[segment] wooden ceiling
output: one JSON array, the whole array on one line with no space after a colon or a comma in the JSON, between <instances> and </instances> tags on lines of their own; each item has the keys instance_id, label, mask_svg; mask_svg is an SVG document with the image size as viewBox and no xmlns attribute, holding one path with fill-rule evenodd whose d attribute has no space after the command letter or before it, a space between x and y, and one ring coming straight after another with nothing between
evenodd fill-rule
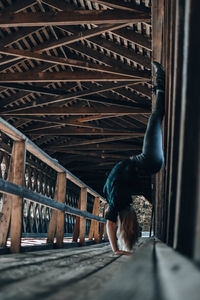
<instances>
[{"instance_id":1,"label":"wooden ceiling","mask_svg":"<svg viewBox=\"0 0 200 300\"><path fill-rule=\"evenodd\" d=\"M56 0L26 0L22 1L6 0L0 0L0 116L24 133L40 147L89 185L101 193L103 184L109 172L115 163L141 151L142 142L148 118L151 111L151 0L132 1L114 0Z\"/></svg>"}]
</instances>

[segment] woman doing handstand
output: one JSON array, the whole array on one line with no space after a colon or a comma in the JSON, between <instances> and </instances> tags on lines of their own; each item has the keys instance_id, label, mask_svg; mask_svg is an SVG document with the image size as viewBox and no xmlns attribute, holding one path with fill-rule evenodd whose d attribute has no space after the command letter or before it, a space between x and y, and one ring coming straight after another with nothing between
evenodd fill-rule
<instances>
[{"instance_id":1,"label":"woman doing handstand","mask_svg":"<svg viewBox=\"0 0 200 300\"><path fill-rule=\"evenodd\" d=\"M156 100L154 109L149 120L144 138L142 152L141 154L133 156L116 164L110 173L104 187L104 193L109 206L106 216L107 222L106 226L108 236L112 249L115 254L128 254L134 244L138 240L139 232L137 218L136 214L131 204L132 202L131 195L144 195L151 203L151 185L144 185L144 178L150 178L150 175L159 171L164 163L164 157L162 147L162 132L161 127L165 106L165 73L163 67L157 62L153 62L153 66L156 74L156 85L154 88L156 95ZM116 225L117 219L118 217L118 230Z\"/></svg>"}]
</instances>

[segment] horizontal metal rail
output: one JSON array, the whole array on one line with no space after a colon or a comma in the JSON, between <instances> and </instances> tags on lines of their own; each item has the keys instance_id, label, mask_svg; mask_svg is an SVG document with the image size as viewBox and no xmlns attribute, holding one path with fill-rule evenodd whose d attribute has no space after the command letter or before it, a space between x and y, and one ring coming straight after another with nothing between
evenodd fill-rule
<instances>
[{"instance_id":1,"label":"horizontal metal rail","mask_svg":"<svg viewBox=\"0 0 200 300\"><path fill-rule=\"evenodd\" d=\"M21 197L22 198L42 204L51 208L59 210L63 212L71 214L76 216L83 217L87 219L91 219L104 223L107 221L103 218L92 214L86 211L82 211L79 209L70 206L65 204L60 203L52 199L40 194L36 192L34 192L22 186L19 186L10 182L0 179L0 191L7 194L13 194Z\"/></svg>"}]
</instances>

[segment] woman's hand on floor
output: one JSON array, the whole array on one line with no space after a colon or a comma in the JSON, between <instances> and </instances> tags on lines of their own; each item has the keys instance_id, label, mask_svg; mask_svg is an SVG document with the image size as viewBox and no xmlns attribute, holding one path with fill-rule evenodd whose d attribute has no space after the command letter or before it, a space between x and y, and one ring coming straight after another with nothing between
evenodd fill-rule
<instances>
[{"instance_id":1,"label":"woman's hand on floor","mask_svg":"<svg viewBox=\"0 0 200 300\"><path fill-rule=\"evenodd\" d=\"M129 255L133 253L129 251L118 250L114 252L114 254L119 255Z\"/></svg>"}]
</instances>

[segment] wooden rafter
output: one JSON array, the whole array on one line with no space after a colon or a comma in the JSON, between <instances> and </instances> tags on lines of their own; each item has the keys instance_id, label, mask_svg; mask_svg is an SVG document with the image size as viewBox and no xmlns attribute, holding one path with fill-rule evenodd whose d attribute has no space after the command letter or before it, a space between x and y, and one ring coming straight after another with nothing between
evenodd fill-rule
<instances>
[{"instance_id":1,"label":"wooden rafter","mask_svg":"<svg viewBox=\"0 0 200 300\"><path fill-rule=\"evenodd\" d=\"M102 10L94 11L85 11L81 10L79 11L74 11L73 15L70 11L55 12L57 13L52 12L48 13L48 12L27 13L25 14L21 13L15 14L0 14L0 27L4 28L18 26L22 27L39 26L71 25L90 24L99 24L134 23L150 21L150 13L142 13L126 12L126 13L119 11Z\"/></svg>"},{"instance_id":2,"label":"wooden rafter","mask_svg":"<svg viewBox=\"0 0 200 300\"><path fill-rule=\"evenodd\" d=\"M39 98L34 104L35 108L37 106L53 104L57 103L61 104L66 103L74 99L100 93L109 90L114 90L119 88L125 86L133 85L134 83L130 81L125 81L127 82L122 82L114 84L115 83L105 83L102 85L82 91L73 93L69 93L65 95L56 97L48 98L45 96ZM4 100L0 103L0 107L2 107L12 103L18 99L22 96L22 97L26 94L22 93L22 95L18 96L12 96L5 100ZM27 104L23 105L23 104L19 106L21 107L17 107L12 110L16 111L14 110L20 110L25 108L29 108L33 105L31 104Z\"/></svg>"},{"instance_id":3,"label":"wooden rafter","mask_svg":"<svg viewBox=\"0 0 200 300\"><path fill-rule=\"evenodd\" d=\"M138 114L148 114L150 113L150 109L138 108L132 108L128 107L128 108L123 107L117 108L119 107L107 106L99 105L96 107L84 107L80 106L64 107L49 107L35 108L35 107L24 110L21 110L9 112L3 111L5 112L0 112L0 115L10 115L14 116L25 115L33 115L37 116L42 115L40 116L47 115L55 115L53 116L60 115L98 115L103 114L107 115L114 114L122 115L127 114L127 115Z\"/></svg>"},{"instance_id":4,"label":"wooden rafter","mask_svg":"<svg viewBox=\"0 0 200 300\"><path fill-rule=\"evenodd\" d=\"M40 54L36 52L26 50L22 50L6 48L0 48L0 53L8 55L14 55L21 58L25 58L42 61L54 64L54 65L57 64L66 66L70 66L83 69L86 70L94 71L98 71L104 73L123 75L128 77L139 78L145 79L145 75L142 71L140 72L136 70L131 70L131 68L129 73L125 72L122 70L111 67L103 66L101 66L87 62L86 64L84 61L72 59L67 59L62 57L46 55L47 54ZM147 81L150 77L146 77Z\"/></svg>"},{"instance_id":5,"label":"wooden rafter","mask_svg":"<svg viewBox=\"0 0 200 300\"><path fill-rule=\"evenodd\" d=\"M99 151L108 151L115 152L131 150L141 150L141 146L135 145L121 144L123 143L119 144L109 143L111 144L99 144L83 146L80 145L71 147L72 148L74 149L78 149L78 151L80 146L81 151L88 151L92 150ZM69 150L71 148L69 147L65 147L51 146L52 147L47 147L46 150L53 151Z\"/></svg>"},{"instance_id":6,"label":"wooden rafter","mask_svg":"<svg viewBox=\"0 0 200 300\"><path fill-rule=\"evenodd\" d=\"M120 0L108 0L110 1L102 0L89 0L92 2L97 3L108 6L108 7L118 9L130 11L139 12L150 12L150 9L146 7L142 7L138 5L133 2L124 2Z\"/></svg>"},{"instance_id":7,"label":"wooden rafter","mask_svg":"<svg viewBox=\"0 0 200 300\"><path fill-rule=\"evenodd\" d=\"M117 136L107 137L95 139L87 139L79 141L75 141L64 143L57 145L57 147L67 147L81 146L90 145L106 143L116 141L126 140L130 140L134 139L134 137L133 135L123 136L119 136L119 135ZM51 144L52 143L48 143L48 147L55 146L55 143ZM65 138L66 140L66 137Z\"/></svg>"},{"instance_id":8,"label":"wooden rafter","mask_svg":"<svg viewBox=\"0 0 200 300\"><path fill-rule=\"evenodd\" d=\"M144 130L138 129L136 130L135 128L135 132L131 131L125 131L121 130L121 131L113 129L114 130L105 130L101 129L97 130L98 129L77 128L70 129L68 128L61 128L59 129L51 129L53 130L45 129L41 129L37 132L35 131L30 133L30 135L40 135L38 136L45 135L51 136L66 135L64 136L70 135L74 136L78 135L82 135L86 136L87 135L91 136L96 135L108 135L113 136L115 135L128 136L132 135L132 137L143 137L144 135ZM139 131L141 132L136 132Z\"/></svg>"},{"instance_id":9,"label":"wooden rafter","mask_svg":"<svg viewBox=\"0 0 200 300\"><path fill-rule=\"evenodd\" d=\"M124 24L120 24L106 25L108 24L103 25L99 25L98 27L81 32L77 30L76 31L75 33L70 36L65 36L56 40L57 39L53 40L47 41L36 47L37 52L38 51L49 50L54 49L59 47L64 46L77 42L102 34L106 32L115 30L119 29L128 25L127 23L122 23ZM60 28L62 31L62 27L57 27Z\"/></svg>"},{"instance_id":10,"label":"wooden rafter","mask_svg":"<svg viewBox=\"0 0 200 300\"><path fill-rule=\"evenodd\" d=\"M50 72L38 72L40 73L35 72L17 73L17 77L15 73L0 73L0 82L55 82L59 82L90 81L88 82L95 81L103 82L114 81L123 81L142 82L146 82L150 80L146 78L142 79L142 78L129 77L125 75L108 74L104 74L95 72L87 71L89 72L77 72L66 71L64 72L54 72L53 74Z\"/></svg>"},{"instance_id":11,"label":"wooden rafter","mask_svg":"<svg viewBox=\"0 0 200 300\"><path fill-rule=\"evenodd\" d=\"M28 8L33 6L33 5L37 3L37 1L35 0L28 0L24 1L18 0L8 7L2 10L1 13L3 14L14 13L18 13Z\"/></svg>"}]
</instances>

